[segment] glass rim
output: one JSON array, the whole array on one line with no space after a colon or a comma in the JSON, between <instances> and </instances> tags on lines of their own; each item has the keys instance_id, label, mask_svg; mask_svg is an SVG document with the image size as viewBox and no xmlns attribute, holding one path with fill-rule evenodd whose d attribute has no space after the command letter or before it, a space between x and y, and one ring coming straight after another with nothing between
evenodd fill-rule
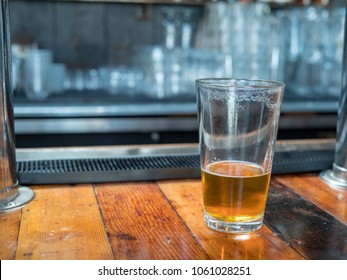
<instances>
[{"instance_id":1,"label":"glass rim","mask_svg":"<svg viewBox=\"0 0 347 280\"><path fill-rule=\"evenodd\" d=\"M285 83L277 81L271 80L254 79L222 78L200 78L195 81L196 85L207 86L211 86L219 88L228 88L230 87L242 89L243 88L249 90L257 90L268 89L266 90L277 88L283 88L285 87ZM243 83L242 82L245 84L237 84L237 82Z\"/></svg>"}]
</instances>

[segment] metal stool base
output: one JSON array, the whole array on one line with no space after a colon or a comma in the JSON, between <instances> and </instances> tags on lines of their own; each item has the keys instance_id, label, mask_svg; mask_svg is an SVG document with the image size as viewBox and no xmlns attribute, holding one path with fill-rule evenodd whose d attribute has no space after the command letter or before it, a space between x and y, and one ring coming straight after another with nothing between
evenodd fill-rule
<instances>
[{"instance_id":1,"label":"metal stool base","mask_svg":"<svg viewBox=\"0 0 347 280\"><path fill-rule=\"evenodd\" d=\"M29 188L24 186L18 186L18 193L16 197L12 200L6 203L0 204L0 212L4 212L11 211L18 209L24 206L33 199L35 195L33 191Z\"/></svg>"},{"instance_id":2,"label":"metal stool base","mask_svg":"<svg viewBox=\"0 0 347 280\"><path fill-rule=\"evenodd\" d=\"M347 187L347 180L342 179L335 176L333 170L325 170L320 173L320 178L332 187L338 188L342 188L346 189Z\"/></svg>"}]
</instances>

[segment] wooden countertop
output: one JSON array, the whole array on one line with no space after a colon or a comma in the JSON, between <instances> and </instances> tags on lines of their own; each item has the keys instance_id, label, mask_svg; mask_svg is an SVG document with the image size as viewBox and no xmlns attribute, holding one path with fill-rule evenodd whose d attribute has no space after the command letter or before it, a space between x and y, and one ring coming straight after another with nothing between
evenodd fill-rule
<instances>
[{"instance_id":1,"label":"wooden countertop","mask_svg":"<svg viewBox=\"0 0 347 280\"><path fill-rule=\"evenodd\" d=\"M304 174L276 175L272 177L265 217L265 226L254 234L235 235L219 233L205 227L203 220L201 184L200 180L184 180L68 185L48 185L32 187L36 195L35 199L21 210L0 214L0 259L183 259L347 259L347 190L332 189L318 178L318 173Z\"/></svg>"}]
</instances>

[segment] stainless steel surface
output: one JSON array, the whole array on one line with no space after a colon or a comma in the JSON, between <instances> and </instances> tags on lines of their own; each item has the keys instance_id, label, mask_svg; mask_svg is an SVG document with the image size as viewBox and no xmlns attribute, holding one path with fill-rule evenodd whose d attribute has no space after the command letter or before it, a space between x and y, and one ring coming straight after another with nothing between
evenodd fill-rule
<instances>
[{"instance_id":1,"label":"stainless steel surface","mask_svg":"<svg viewBox=\"0 0 347 280\"><path fill-rule=\"evenodd\" d=\"M9 29L8 6L7 1L1 1L0 29L1 39L0 53L1 67L1 90L0 107L1 113L0 115L1 119L0 138L1 136L0 149L0 204L12 199L17 195L16 186L17 181L15 164L16 160L15 155L14 128L13 126L14 122L12 107L12 102L10 70L9 65L11 65L10 54Z\"/></svg>"},{"instance_id":2,"label":"stainless steel surface","mask_svg":"<svg viewBox=\"0 0 347 280\"><path fill-rule=\"evenodd\" d=\"M55 133L60 134L83 133L111 133L134 132L197 131L197 107L195 102L181 102L169 100L166 102L162 102L131 103L121 102L116 105L114 101L107 104L84 104L80 105L68 104L62 105L56 104L54 105L30 103L26 104L22 103L14 107L16 134L22 135L29 134L50 134ZM313 101L305 101L301 102L284 102L282 105L282 114L279 125L279 129L314 129L327 128L335 130L337 117L336 116L337 106L331 102L320 102L320 105Z\"/></svg>"},{"instance_id":3,"label":"stainless steel surface","mask_svg":"<svg viewBox=\"0 0 347 280\"><path fill-rule=\"evenodd\" d=\"M16 150L17 161L45 160L60 159L72 159L95 158L109 158L129 156L151 156L156 155L199 154L199 148L197 143L190 144L166 144L144 145L112 146L84 147L31 148L20 148ZM334 149L335 143L335 139L310 139L306 140L277 140L275 147L275 151L294 151L317 150L325 150Z\"/></svg>"},{"instance_id":4,"label":"stainless steel surface","mask_svg":"<svg viewBox=\"0 0 347 280\"><path fill-rule=\"evenodd\" d=\"M18 173L20 182L32 185L49 184L106 182L115 181L142 180L190 178L200 178L199 157L199 149L198 144L157 144L150 145L82 147L46 148L17 149L17 161ZM313 172L327 168L333 162L334 139L315 140L301 140L277 141L275 149L275 163L273 172L277 174L295 172ZM185 165L180 165L183 159Z\"/></svg>"},{"instance_id":5,"label":"stainless steel surface","mask_svg":"<svg viewBox=\"0 0 347 280\"><path fill-rule=\"evenodd\" d=\"M53 148L31 148L17 149L16 153L18 161L43 160L58 159L72 159L95 158L109 158L129 156L142 156L186 154L196 154L200 151L197 144L163 144L159 145L142 145L120 146L110 146L88 147L75 147Z\"/></svg>"},{"instance_id":6,"label":"stainless steel surface","mask_svg":"<svg viewBox=\"0 0 347 280\"><path fill-rule=\"evenodd\" d=\"M34 198L33 192L30 188L22 186L17 185L17 194L13 199L9 200L1 205L1 212L6 212L15 210L24 206L30 201Z\"/></svg>"},{"instance_id":7,"label":"stainless steel surface","mask_svg":"<svg viewBox=\"0 0 347 280\"><path fill-rule=\"evenodd\" d=\"M337 125L337 131L335 153L335 157L333 165L332 170L325 171L321 174L321 178L333 186L347 187L347 22L345 23L344 42L343 70L342 77L342 84L340 98L339 103ZM346 6L346 16L347 14L347 4Z\"/></svg>"},{"instance_id":8,"label":"stainless steel surface","mask_svg":"<svg viewBox=\"0 0 347 280\"><path fill-rule=\"evenodd\" d=\"M112 102L109 104L100 104L96 103L92 104L63 104L59 105L55 104L32 104L34 103L27 104L23 102L19 104L15 104L14 111L16 118L47 117L107 117L111 116L115 117L134 116L153 116L188 114L192 114L196 113L196 104L193 102L168 102L164 103L147 103L143 104L139 103L125 103L113 104Z\"/></svg>"},{"instance_id":9,"label":"stainless steel surface","mask_svg":"<svg viewBox=\"0 0 347 280\"><path fill-rule=\"evenodd\" d=\"M177 117L173 118L169 117L161 117L157 118L153 117L145 117L141 118L82 118L60 119L24 119L16 120L15 125L17 134L49 134L53 133L62 134L87 133L108 133L143 132L181 131L192 131L196 130L197 124L196 117Z\"/></svg>"},{"instance_id":10,"label":"stainless steel surface","mask_svg":"<svg viewBox=\"0 0 347 280\"><path fill-rule=\"evenodd\" d=\"M3 0L1 3L0 26L0 34L1 38L0 47L0 62L1 66L0 71L0 78L1 82L0 93L0 123L1 121L0 133L0 211L7 211L11 208L22 205L32 199L33 195L33 191L26 192L28 195L23 196L18 184L16 169L14 121L12 101L11 78L10 74L11 72L11 52L9 19L8 4L7 0ZM12 202L18 199L22 200L20 204L13 204Z\"/></svg>"},{"instance_id":11,"label":"stainless steel surface","mask_svg":"<svg viewBox=\"0 0 347 280\"><path fill-rule=\"evenodd\" d=\"M188 131L197 131L197 117L194 115L181 116L138 117L126 117L112 118L108 117L102 118L38 118L16 119L15 124L16 134L20 135L31 134L62 134L85 133L115 133L138 132L164 132L169 131L173 132ZM311 129L330 128L335 129L336 123L336 115L299 115L291 114L281 116L279 126L280 129Z\"/></svg>"},{"instance_id":12,"label":"stainless steel surface","mask_svg":"<svg viewBox=\"0 0 347 280\"><path fill-rule=\"evenodd\" d=\"M155 103L155 102L143 104L139 103L130 103L108 104L102 103L86 104L70 104L72 103L58 104L52 102L52 104L28 103L23 102L15 103L14 112L16 118L49 117L100 117L149 116L177 115L184 114L196 114L197 107L195 102L176 102L170 101L159 103ZM286 113L288 112L293 113L302 112L309 113L336 113L338 108L337 101L331 100L322 101L308 100L296 101L283 101L281 112Z\"/></svg>"}]
</instances>

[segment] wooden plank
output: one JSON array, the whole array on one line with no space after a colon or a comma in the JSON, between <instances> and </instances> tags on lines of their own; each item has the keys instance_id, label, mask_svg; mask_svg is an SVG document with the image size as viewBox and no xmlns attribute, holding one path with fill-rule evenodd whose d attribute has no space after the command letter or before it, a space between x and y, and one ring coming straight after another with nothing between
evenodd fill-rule
<instances>
[{"instance_id":1,"label":"wooden plank","mask_svg":"<svg viewBox=\"0 0 347 280\"><path fill-rule=\"evenodd\" d=\"M191 235L189 231L172 208L165 199L155 183L147 182L138 182L136 183L101 184L96 187L96 193L113 248L114 254L116 259L206 259L207 255Z\"/></svg>"},{"instance_id":2,"label":"wooden plank","mask_svg":"<svg viewBox=\"0 0 347 280\"><path fill-rule=\"evenodd\" d=\"M178 181L165 181L159 182L160 188L190 229L209 256L213 259L301 259L303 258L272 232L265 226L255 233L249 234L225 234L211 230L205 226L203 219L203 214L201 180L182 180Z\"/></svg>"},{"instance_id":3,"label":"wooden plank","mask_svg":"<svg viewBox=\"0 0 347 280\"><path fill-rule=\"evenodd\" d=\"M337 219L347 224L347 189L338 189L329 187L326 183L321 180L318 173L312 173L310 174L291 174L287 175L275 176L276 180L281 183L291 188L298 194L303 197L307 200L312 202L318 206L326 211Z\"/></svg>"},{"instance_id":4,"label":"wooden plank","mask_svg":"<svg viewBox=\"0 0 347 280\"><path fill-rule=\"evenodd\" d=\"M0 260L10 260L15 259L16 251L17 247L17 243L21 213L21 209L11 212L0 213Z\"/></svg>"},{"instance_id":5,"label":"wooden plank","mask_svg":"<svg viewBox=\"0 0 347 280\"><path fill-rule=\"evenodd\" d=\"M58 185L56 186L44 186L34 188L35 194L35 198L23 211L18 242L17 259L113 259L113 255L102 220L98 207L92 185L80 185L71 187Z\"/></svg>"},{"instance_id":6,"label":"wooden plank","mask_svg":"<svg viewBox=\"0 0 347 280\"><path fill-rule=\"evenodd\" d=\"M302 198L291 189L280 183L274 178L270 188L266 210L265 222L273 232L277 233L282 238L292 247L308 259L347 259L347 226L323 210L312 203Z\"/></svg>"}]
</instances>

